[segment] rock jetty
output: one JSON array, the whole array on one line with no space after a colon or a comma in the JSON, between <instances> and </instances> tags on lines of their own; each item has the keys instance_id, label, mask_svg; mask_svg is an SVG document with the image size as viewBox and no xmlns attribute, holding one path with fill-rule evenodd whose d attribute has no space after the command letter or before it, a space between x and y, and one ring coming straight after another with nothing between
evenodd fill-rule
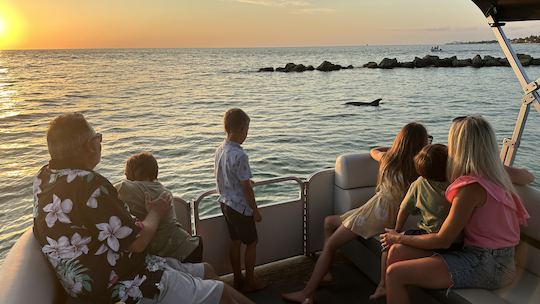
<instances>
[{"instance_id":1,"label":"rock jetty","mask_svg":"<svg viewBox=\"0 0 540 304\"><path fill-rule=\"evenodd\" d=\"M507 58L500 58L487 55L483 57L477 55L469 59L459 59L455 56L444 58L432 55L427 55L422 58L416 57L412 61L404 62L400 62L395 58L385 58L379 63L373 62L369 62L363 65L364 68L379 69L408 68L443 67L472 67L476 68L502 66L510 66ZM313 71L315 70L325 72L336 71L346 69L354 69L352 65L346 66L342 66L338 64L334 64L328 61L323 61L320 65L315 68L311 65L288 63L283 67L264 67L259 69L259 72L296 72ZM526 54L517 54L523 66L536 65L540 65L540 58L535 58Z\"/></svg>"},{"instance_id":2,"label":"rock jetty","mask_svg":"<svg viewBox=\"0 0 540 304\"><path fill-rule=\"evenodd\" d=\"M407 62L400 62L395 58L385 58L379 63L373 62L369 62L363 65L364 68L377 68L381 69L404 68L444 67L472 67L477 68L499 66L511 66L506 58L501 58L490 56L483 56L477 55L470 59L459 59L455 56L444 58L440 58L439 56L427 55L422 58L415 57L413 61ZM540 65L540 58L533 58L532 56L524 54L518 54L518 58L523 66L536 65Z\"/></svg>"},{"instance_id":3,"label":"rock jetty","mask_svg":"<svg viewBox=\"0 0 540 304\"><path fill-rule=\"evenodd\" d=\"M347 66L343 66L336 64L334 64L328 61L323 61L316 69L311 65L306 66L302 64L288 63L283 67L278 67L274 69L273 67L268 67L260 68L258 72L298 72L311 71L316 70L325 72L334 71L345 69L351 69L355 68L351 65Z\"/></svg>"}]
</instances>

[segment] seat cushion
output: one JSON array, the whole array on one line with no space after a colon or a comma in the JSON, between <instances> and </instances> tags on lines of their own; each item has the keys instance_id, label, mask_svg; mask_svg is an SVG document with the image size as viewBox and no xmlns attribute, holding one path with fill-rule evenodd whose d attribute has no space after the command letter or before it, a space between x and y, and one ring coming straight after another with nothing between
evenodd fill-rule
<instances>
[{"instance_id":1,"label":"seat cushion","mask_svg":"<svg viewBox=\"0 0 540 304\"><path fill-rule=\"evenodd\" d=\"M349 189L367 187L373 187L376 185L379 163L371 158L370 153L356 153L352 154L347 154L341 155L336 159L335 170L335 185L343 189Z\"/></svg>"}]
</instances>

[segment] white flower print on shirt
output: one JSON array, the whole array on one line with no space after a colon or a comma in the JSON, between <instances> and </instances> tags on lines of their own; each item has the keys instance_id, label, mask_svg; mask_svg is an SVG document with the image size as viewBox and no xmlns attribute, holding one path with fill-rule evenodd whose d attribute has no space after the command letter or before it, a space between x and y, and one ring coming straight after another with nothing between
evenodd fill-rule
<instances>
[{"instance_id":1,"label":"white flower print on shirt","mask_svg":"<svg viewBox=\"0 0 540 304\"><path fill-rule=\"evenodd\" d=\"M67 183L71 183L77 177L83 177L91 173L89 171L79 170L69 170L67 174Z\"/></svg>"},{"instance_id":2,"label":"white flower print on shirt","mask_svg":"<svg viewBox=\"0 0 540 304\"><path fill-rule=\"evenodd\" d=\"M109 248L116 252L119 251L119 239L125 238L131 234L133 230L127 226L123 226L119 217L115 216L111 216L109 219L109 223L104 223L96 224L96 227L100 230L98 238L101 241L107 240L107 244Z\"/></svg>"},{"instance_id":3,"label":"white flower print on shirt","mask_svg":"<svg viewBox=\"0 0 540 304\"><path fill-rule=\"evenodd\" d=\"M129 296L135 300L141 299L143 296L139 286L146 280L146 276L139 277L139 274L132 280L121 281L118 288L118 296L122 302L127 300Z\"/></svg>"},{"instance_id":4,"label":"white flower print on shirt","mask_svg":"<svg viewBox=\"0 0 540 304\"><path fill-rule=\"evenodd\" d=\"M98 207L97 196L98 198L101 194L100 188L98 187L91 195L88 200L86 204L89 207L94 209Z\"/></svg>"},{"instance_id":5,"label":"white flower print on shirt","mask_svg":"<svg viewBox=\"0 0 540 304\"><path fill-rule=\"evenodd\" d=\"M79 256L83 254L83 253L87 255L89 250L87 246L91 241L91 237L87 237L83 238L77 233L75 233L71 238L71 246L65 250L69 251L71 255L72 254L74 258Z\"/></svg>"},{"instance_id":6,"label":"white flower print on shirt","mask_svg":"<svg viewBox=\"0 0 540 304\"><path fill-rule=\"evenodd\" d=\"M80 239L80 234L77 239L74 234L74 239L77 244L78 245L74 248L70 242L69 238L66 236L61 236L57 241L47 236L46 238L49 244L42 247L42 252L48 256L50 260L58 262L60 260L69 260L74 258L82 254L82 251L86 250L88 253L88 249L86 245L90 242L90 238ZM76 249L80 247L81 253Z\"/></svg>"},{"instance_id":7,"label":"white flower print on shirt","mask_svg":"<svg viewBox=\"0 0 540 304\"><path fill-rule=\"evenodd\" d=\"M120 255L108 247L108 246L104 244L103 243L97 251L96 251L95 255L100 255L104 253L105 252L107 252L107 259L108 263L112 266L114 266L116 265L116 261L120 258Z\"/></svg>"},{"instance_id":8,"label":"white flower print on shirt","mask_svg":"<svg viewBox=\"0 0 540 304\"><path fill-rule=\"evenodd\" d=\"M71 212L73 206L73 202L69 199L63 201L57 196L53 193L53 202L48 204L44 208L43 206L43 211L47 212L47 215L45 219L46 223L49 228L53 227L57 220L63 223L71 223L71 221L67 215Z\"/></svg>"},{"instance_id":9,"label":"white flower print on shirt","mask_svg":"<svg viewBox=\"0 0 540 304\"><path fill-rule=\"evenodd\" d=\"M61 252L64 248L55 240L49 237L46 237L47 240L49 244L42 247L42 251L49 259L53 265L54 266L57 264L60 257ZM67 241L67 236L66 239Z\"/></svg>"}]
</instances>

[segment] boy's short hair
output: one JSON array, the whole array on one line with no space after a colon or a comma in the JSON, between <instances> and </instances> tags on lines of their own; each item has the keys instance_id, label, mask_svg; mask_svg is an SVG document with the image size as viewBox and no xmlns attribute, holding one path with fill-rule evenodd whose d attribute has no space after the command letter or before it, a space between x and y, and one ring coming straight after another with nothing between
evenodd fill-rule
<instances>
[{"instance_id":1,"label":"boy's short hair","mask_svg":"<svg viewBox=\"0 0 540 304\"><path fill-rule=\"evenodd\" d=\"M437 181L447 181L446 171L448 156L448 150L447 146L440 144L431 144L425 146L414 158L414 163L418 174L423 177L429 179Z\"/></svg>"},{"instance_id":2,"label":"boy's short hair","mask_svg":"<svg viewBox=\"0 0 540 304\"><path fill-rule=\"evenodd\" d=\"M224 115L224 127L225 131L229 134L234 131L239 131L243 128L247 126L250 121L249 116L242 110L238 108L233 108L226 111Z\"/></svg>"},{"instance_id":3,"label":"boy's short hair","mask_svg":"<svg viewBox=\"0 0 540 304\"><path fill-rule=\"evenodd\" d=\"M147 152L142 152L132 156L127 160L125 168L125 174L127 179L133 181L141 181L148 180L152 181L157 179L158 173L158 166L157 161L151 153Z\"/></svg>"}]
</instances>

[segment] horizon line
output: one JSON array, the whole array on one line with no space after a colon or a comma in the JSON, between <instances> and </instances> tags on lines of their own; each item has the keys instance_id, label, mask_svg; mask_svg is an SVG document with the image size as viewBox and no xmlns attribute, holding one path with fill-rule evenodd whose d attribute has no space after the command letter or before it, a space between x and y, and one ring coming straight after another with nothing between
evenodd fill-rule
<instances>
[{"instance_id":1,"label":"horizon line","mask_svg":"<svg viewBox=\"0 0 540 304\"><path fill-rule=\"evenodd\" d=\"M417 43L395 44L352 44L320 45L289 46L249 46L227 47L151 47L84 47L62 48L63 47L55 48L31 48L9 49L0 49L0 52L5 51L47 51L70 50L102 50L139 49L265 49L296 48L321 48L344 47L352 47L375 46L419 46L448 45L458 43L466 43L477 42L475 41L451 41L453 42L435 43Z\"/></svg>"}]
</instances>

